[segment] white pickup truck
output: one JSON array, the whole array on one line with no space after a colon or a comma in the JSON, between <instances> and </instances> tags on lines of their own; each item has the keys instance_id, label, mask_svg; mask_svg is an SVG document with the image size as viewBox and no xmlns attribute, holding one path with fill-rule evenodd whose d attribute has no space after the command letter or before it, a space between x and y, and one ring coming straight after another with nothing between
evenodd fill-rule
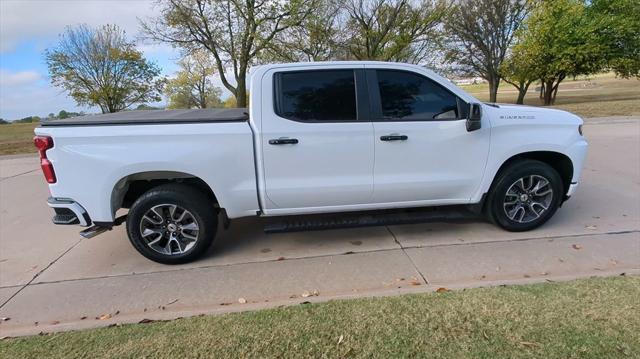
<instances>
[{"instance_id":1,"label":"white pickup truck","mask_svg":"<svg viewBox=\"0 0 640 359\"><path fill-rule=\"evenodd\" d=\"M558 110L509 105L483 104L442 77L422 67L406 64L374 62L320 62L267 65L255 68L250 79L250 109L228 109L133 111L43 122L36 130L35 142L51 195L47 203L55 210L54 223L93 226L81 232L87 238L126 221L129 240L141 254L154 261L171 264L192 261L208 248L217 233L218 221L248 216L287 216L316 214L315 219L306 221L294 216L293 229L329 228L335 226L384 223L383 217L371 216L372 211L406 208L463 205L475 208L500 227L512 231L526 231L545 223L577 187L587 147L580 117ZM121 208L129 209L125 216L115 216ZM334 216L324 221L317 214Z\"/></svg>"}]
</instances>

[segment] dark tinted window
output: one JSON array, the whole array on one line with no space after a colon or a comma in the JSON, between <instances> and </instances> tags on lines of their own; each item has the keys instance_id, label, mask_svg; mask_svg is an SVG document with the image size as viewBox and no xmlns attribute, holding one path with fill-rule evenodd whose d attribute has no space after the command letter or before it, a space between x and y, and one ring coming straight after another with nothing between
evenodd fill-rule
<instances>
[{"instance_id":1,"label":"dark tinted window","mask_svg":"<svg viewBox=\"0 0 640 359\"><path fill-rule=\"evenodd\" d=\"M458 117L457 100L456 96L436 83L420 75L407 72L397 71L378 70L377 74L380 92L383 117L390 120L413 120L450 119Z\"/></svg>"},{"instance_id":2,"label":"dark tinted window","mask_svg":"<svg viewBox=\"0 0 640 359\"><path fill-rule=\"evenodd\" d=\"M276 82L276 111L279 116L298 121L356 121L356 95L354 75L353 70L326 70L324 71L312 71L281 73Z\"/></svg>"}]
</instances>

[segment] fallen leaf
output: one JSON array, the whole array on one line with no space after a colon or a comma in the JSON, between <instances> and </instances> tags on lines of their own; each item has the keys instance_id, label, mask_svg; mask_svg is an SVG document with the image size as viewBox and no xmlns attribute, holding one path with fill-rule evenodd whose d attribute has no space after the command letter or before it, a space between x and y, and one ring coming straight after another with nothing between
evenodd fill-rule
<instances>
[{"instance_id":1,"label":"fallen leaf","mask_svg":"<svg viewBox=\"0 0 640 359\"><path fill-rule=\"evenodd\" d=\"M311 296L311 293L307 292L309 291L304 291L301 295L302 298L307 298Z\"/></svg>"},{"instance_id":2,"label":"fallen leaf","mask_svg":"<svg viewBox=\"0 0 640 359\"><path fill-rule=\"evenodd\" d=\"M101 320L106 320L111 318L112 317L111 314L107 313L108 314L103 314L96 318L96 319Z\"/></svg>"},{"instance_id":3,"label":"fallen leaf","mask_svg":"<svg viewBox=\"0 0 640 359\"><path fill-rule=\"evenodd\" d=\"M11 318L9 317L2 317L1 319L0 317L0 321L2 321L2 322L11 320Z\"/></svg>"},{"instance_id":4,"label":"fallen leaf","mask_svg":"<svg viewBox=\"0 0 640 359\"><path fill-rule=\"evenodd\" d=\"M342 336L341 334L340 336L337 343L339 345L343 342L344 338L343 334Z\"/></svg>"},{"instance_id":5,"label":"fallen leaf","mask_svg":"<svg viewBox=\"0 0 640 359\"><path fill-rule=\"evenodd\" d=\"M35 321L37 322L34 322L34 325L37 326L39 325L39 322Z\"/></svg>"},{"instance_id":6,"label":"fallen leaf","mask_svg":"<svg viewBox=\"0 0 640 359\"><path fill-rule=\"evenodd\" d=\"M482 333L484 338L487 340L489 340L489 337L486 332L487 331L483 331Z\"/></svg>"},{"instance_id":7,"label":"fallen leaf","mask_svg":"<svg viewBox=\"0 0 640 359\"><path fill-rule=\"evenodd\" d=\"M289 298L294 299L298 297L296 294L294 294L289 297Z\"/></svg>"},{"instance_id":8,"label":"fallen leaf","mask_svg":"<svg viewBox=\"0 0 640 359\"><path fill-rule=\"evenodd\" d=\"M224 302L219 304L222 306L227 306L232 304L233 303Z\"/></svg>"},{"instance_id":9,"label":"fallen leaf","mask_svg":"<svg viewBox=\"0 0 640 359\"><path fill-rule=\"evenodd\" d=\"M397 278L396 281L403 281L406 279L402 278Z\"/></svg>"},{"instance_id":10,"label":"fallen leaf","mask_svg":"<svg viewBox=\"0 0 640 359\"><path fill-rule=\"evenodd\" d=\"M419 286L422 284L417 280L413 280L409 282L411 283L410 284L414 286Z\"/></svg>"},{"instance_id":11,"label":"fallen leaf","mask_svg":"<svg viewBox=\"0 0 640 359\"><path fill-rule=\"evenodd\" d=\"M311 293L315 296L319 296L319 291L317 290L315 290Z\"/></svg>"},{"instance_id":12,"label":"fallen leaf","mask_svg":"<svg viewBox=\"0 0 640 359\"><path fill-rule=\"evenodd\" d=\"M238 302L241 304L246 304L247 302L247 300L246 299L241 297L241 298L238 299Z\"/></svg>"},{"instance_id":13,"label":"fallen leaf","mask_svg":"<svg viewBox=\"0 0 640 359\"><path fill-rule=\"evenodd\" d=\"M595 225L588 225L584 227L587 229L592 230L597 230L597 226Z\"/></svg>"},{"instance_id":14,"label":"fallen leaf","mask_svg":"<svg viewBox=\"0 0 640 359\"><path fill-rule=\"evenodd\" d=\"M539 345L538 343L525 341L520 341L522 342L518 342L522 345L528 347L533 347Z\"/></svg>"},{"instance_id":15,"label":"fallen leaf","mask_svg":"<svg viewBox=\"0 0 640 359\"><path fill-rule=\"evenodd\" d=\"M573 244L572 247L573 249L578 250L582 249L582 246L577 244Z\"/></svg>"},{"instance_id":16,"label":"fallen leaf","mask_svg":"<svg viewBox=\"0 0 640 359\"><path fill-rule=\"evenodd\" d=\"M558 261L562 263L564 262L564 259L562 258L558 258Z\"/></svg>"},{"instance_id":17,"label":"fallen leaf","mask_svg":"<svg viewBox=\"0 0 640 359\"><path fill-rule=\"evenodd\" d=\"M526 274L524 274L523 277L526 278L530 278L530 275Z\"/></svg>"},{"instance_id":18,"label":"fallen leaf","mask_svg":"<svg viewBox=\"0 0 640 359\"><path fill-rule=\"evenodd\" d=\"M544 276L548 275L548 272L541 272L540 275Z\"/></svg>"},{"instance_id":19,"label":"fallen leaf","mask_svg":"<svg viewBox=\"0 0 640 359\"><path fill-rule=\"evenodd\" d=\"M116 315L120 314L120 311L118 310L113 314Z\"/></svg>"},{"instance_id":20,"label":"fallen leaf","mask_svg":"<svg viewBox=\"0 0 640 359\"><path fill-rule=\"evenodd\" d=\"M283 256L279 257L278 256L277 261L279 261L285 260L285 257L281 257Z\"/></svg>"},{"instance_id":21,"label":"fallen leaf","mask_svg":"<svg viewBox=\"0 0 640 359\"><path fill-rule=\"evenodd\" d=\"M449 289L442 287L438 288L436 291L437 293L441 293L450 291Z\"/></svg>"},{"instance_id":22,"label":"fallen leaf","mask_svg":"<svg viewBox=\"0 0 640 359\"><path fill-rule=\"evenodd\" d=\"M59 321L55 321L51 322L52 325L56 325L60 323Z\"/></svg>"},{"instance_id":23,"label":"fallen leaf","mask_svg":"<svg viewBox=\"0 0 640 359\"><path fill-rule=\"evenodd\" d=\"M83 316L79 319L83 320L87 319L87 316Z\"/></svg>"}]
</instances>

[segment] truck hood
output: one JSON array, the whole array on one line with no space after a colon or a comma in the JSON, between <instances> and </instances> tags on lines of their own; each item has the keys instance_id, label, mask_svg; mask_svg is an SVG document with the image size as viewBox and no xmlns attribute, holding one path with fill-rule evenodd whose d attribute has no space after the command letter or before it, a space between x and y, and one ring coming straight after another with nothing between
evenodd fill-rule
<instances>
[{"instance_id":1,"label":"truck hood","mask_svg":"<svg viewBox=\"0 0 640 359\"><path fill-rule=\"evenodd\" d=\"M505 121L520 121L528 123L536 122L541 123L568 124L574 124L578 125L583 123L583 120L578 116L572 113L565 111L556 109L523 105L503 104L484 104L484 109L495 118Z\"/></svg>"}]
</instances>

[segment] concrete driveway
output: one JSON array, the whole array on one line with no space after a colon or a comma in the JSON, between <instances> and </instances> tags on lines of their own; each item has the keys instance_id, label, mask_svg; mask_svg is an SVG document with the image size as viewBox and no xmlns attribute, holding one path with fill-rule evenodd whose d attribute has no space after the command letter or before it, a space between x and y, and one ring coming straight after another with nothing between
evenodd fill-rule
<instances>
[{"instance_id":1,"label":"concrete driveway","mask_svg":"<svg viewBox=\"0 0 640 359\"><path fill-rule=\"evenodd\" d=\"M588 121L584 128L590 147L582 182L574 198L567 202L547 224L538 230L522 233L509 233L481 221L452 224L438 223L264 235L260 218L236 220L228 231L221 231L215 244L203 259L187 265L167 266L148 261L132 248L122 227L90 239L80 239L78 227L53 226L50 222L51 212L45 203L48 192L36 158L29 156L0 158L0 319L0 337L107 325L144 319L167 319L189 315L261 308L267 306L371 295L387 295L434 290L441 287L452 288L566 279L599 275L633 274L640 272L640 121L636 119L600 119Z\"/></svg>"}]
</instances>

